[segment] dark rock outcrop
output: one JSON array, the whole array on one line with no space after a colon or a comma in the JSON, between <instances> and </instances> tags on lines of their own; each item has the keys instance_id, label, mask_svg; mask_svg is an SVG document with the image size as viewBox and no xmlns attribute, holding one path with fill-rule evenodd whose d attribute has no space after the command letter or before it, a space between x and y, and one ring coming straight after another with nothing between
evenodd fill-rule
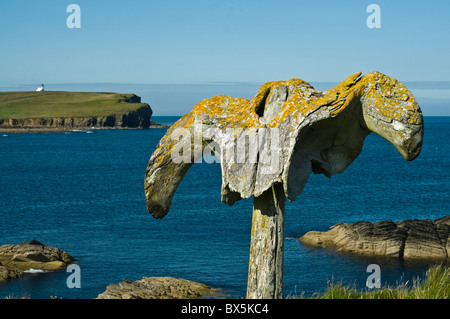
<instances>
[{"instance_id":1,"label":"dark rock outcrop","mask_svg":"<svg viewBox=\"0 0 450 319\"><path fill-rule=\"evenodd\" d=\"M125 280L117 284L112 284L107 287L105 292L98 295L97 299L197 299L201 297L214 295L217 291L217 290L206 285L199 283L183 279L179 279L168 277L144 277L140 280L136 281Z\"/></svg>"},{"instance_id":2,"label":"dark rock outcrop","mask_svg":"<svg viewBox=\"0 0 450 319\"><path fill-rule=\"evenodd\" d=\"M429 219L423 220L408 220L400 221L396 223L390 220L374 223L362 221L351 224L345 223L339 223L331 227L329 231L325 232L311 231L302 236L299 240L306 245L314 247L327 247L335 249L338 251L368 256L385 256L409 259L437 259L448 260L450 252L450 215L433 221Z\"/></svg>"}]
</instances>

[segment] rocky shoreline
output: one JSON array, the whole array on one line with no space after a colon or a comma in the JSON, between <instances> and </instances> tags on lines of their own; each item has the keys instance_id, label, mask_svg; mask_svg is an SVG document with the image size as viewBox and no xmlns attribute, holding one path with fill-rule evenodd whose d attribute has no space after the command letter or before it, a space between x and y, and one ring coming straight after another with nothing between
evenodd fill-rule
<instances>
[{"instance_id":1,"label":"rocky shoreline","mask_svg":"<svg viewBox=\"0 0 450 319\"><path fill-rule=\"evenodd\" d=\"M94 129L138 129L161 128L168 128L169 126L150 120L152 112L150 108L147 106L125 114L104 116L100 117L74 118L45 118L18 120L14 119L2 120L0 118L0 132L7 133L16 133L36 131L69 131L75 129L83 130Z\"/></svg>"},{"instance_id":2,"label":"rocky shoreline","mask_svg":"<svg viewBox=\"0 0 450 319\"><path fill-rule=\"evenodd\" d=\"M319 248L328 248L340 252L363 256L398 258L412 260L449 261L450 249L450 215L434 220L427 219L423 220L414 219L395 222L388 220L374 223L363 221L352 223L338 223L325 232L311 231L298 239L307 246ZM127 280L107 286L105 291L99 294L95 299L187 299L212 298L221 291L201 283L169 277L144 277L140 280L134 281ZM17 245L7 244L0 247L0 283L23 277L27 270L55 270L64 268L76 260L67 253L57 248L45 245L36 240Z\"/></svg>"},{"instance_id":3,"label":"rocky shoreline","mask_svg":"<svg viewBox=\"0 0 450 319\"><path fill-rule=\"evenodd\" d=\"M105 127L91 126L79 126L75 127L65 126L16 126L12 127L0 126L0 133L21 133L44 132L63 132L77 130L81 131L85 131L95 129L150 129L163 128L165 129L170 127L159 123L154 121L150 121L150 125L147 127L130 127L114 126L110 127L104 126Z\"/></svg>"},{"instance_id":4,"label":"rocky shoreline","mask_svg":"<svg viewBox=\"0 0 450 319\"><path fill-rule=\"evenodd\" d=\"M121 127L142 128L146 128L150 126L150 120L152 113L152 109L147 105L123 114L118 114L105 116L91 117L70 117L66 118L62 117L50 118L11 119L0 120L0 127L5 128L46 128L50 127L70 129L84 127L97 127L101 128L108 127Z\"/></svg>"},{"instance_id":5,"label":"rocky shoreline","mask_svg":"<svg viewBox=\"0 0 450 319\"><path fill-rule=\"evenodd\" d=\"M140 280L136 281L124 280L120 283L108 285L105 291L98 295L97 299L187 299L210 298L217 294L219 290L198 282L169 277L144 277ZM7 244L0 247L0 283L2 283L20 278L30 271L42 270L49 271L61 269L66 267L76 260L66 252L54 247L43 244L36 240L31 240L17 245L13 244Z\"/></svg>"},{"instance_id":6,"label":"rocky shoreline","mask_svg":"<svg viewBox=\"0 0 450 319\"><path fill-rule=\"evenodd\" d=\"M429 219L421 220L416 219L396 222L389 220L374 223L362 221L351 224L345 223L339 223L331 227L329 231L324 232L314 231L310 231L298 239L307 246L313 247L330 248L339 252L347 253L364 256L378 256L391 257L412 260L449 260L450 250L450 215L434 220Z\"/></svg>"}]
</instances>

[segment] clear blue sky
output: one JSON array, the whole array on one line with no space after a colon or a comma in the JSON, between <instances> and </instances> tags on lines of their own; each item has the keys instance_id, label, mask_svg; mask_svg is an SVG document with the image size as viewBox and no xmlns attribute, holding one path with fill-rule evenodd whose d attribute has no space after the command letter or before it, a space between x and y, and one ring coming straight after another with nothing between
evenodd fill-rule
<instances>
[{"instance_id":1,"label":"clear blue sky","mask_svg":"<svg viewBox=\"0 0 450 319\"><path fill-rule=\"evenodd\" d=\"M10 85L34 83L193 83L216 82L264 82L299 77L309 82L320 81L341 81L351 74L361 71L365 73L376 70L403 81L450 81L450 1L378 1L347 0L343 1L307 1L223 0L155 1L133 0L124 1L102 0L0 0L0 85ZM81 7L81 29L70 29L66 26L67 6L73 2ZM373 2L381 7L381 29L369 29L366 24L367 6Z\"/></svg>"}]
</instances>

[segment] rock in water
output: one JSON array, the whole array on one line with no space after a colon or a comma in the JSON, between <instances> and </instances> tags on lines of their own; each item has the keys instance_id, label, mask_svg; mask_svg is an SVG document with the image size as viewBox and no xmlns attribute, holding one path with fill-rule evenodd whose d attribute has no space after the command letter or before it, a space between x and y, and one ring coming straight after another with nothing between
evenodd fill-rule
<instances>
[{"instance_id":1,"label":"rock in water","mask_svg":"<svg viewBox=\"0 0 450 319\"><path fill-rule=\"evenodd\" d=\"M448 259L450 251L450 215L433 221L429 219L423 220L406 220L395 223L390 220L374 223L362 221L351 224L345 223L339 223L331 227L328 232L311 231L302 236L299 240L306 245L314 247L327 247L335 249L340 252L344 252L367 256L385 256L409 259Z\"/></svg>"},{"instance_id":2,"label":"rock in water","mask_svg":"<svg viewBox=\"0 0 450 319\"><path fill-rule=\"evenodd\" d=\"M208 296L216 294L217 290L206 285L199 283L183 279L179 279L168 277L144 277L140 280L134 281L125 280L117 284L112 284L107 287L105 292L98 295L97 299L197 299L201 297Z\"/></svg>"},{"instance_id":3,"label":"rock in water","mask_svg":"<svg viewBox=\"0 0 450 319\"><path fill-rule=\"evenodd\" d=\"M29 269L56 270L65 267L75 260L68 253L56 248L45 245L35 240L31 241L22 243L18 245L7 244L0 247L0 263L4 266L10 269L28 270Z\"/></svg>"}]
</instances>

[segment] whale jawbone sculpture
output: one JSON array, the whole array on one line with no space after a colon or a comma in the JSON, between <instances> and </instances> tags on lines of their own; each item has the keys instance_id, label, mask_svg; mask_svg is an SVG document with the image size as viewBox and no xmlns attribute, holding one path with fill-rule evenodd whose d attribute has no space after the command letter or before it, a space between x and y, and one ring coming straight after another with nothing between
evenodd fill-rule
<instances>
[{"instance_id":1,"label":"whale jawbone sculpture","mask_svg":"<svg viewBox=\"0 0 450 319\"><path fill-rule=\"evenodd\" d=\"M410 91L401 83L379 72L373 72L362 76L360 72L349 77L334 88L326 91L317 91L308 83L299 79L270 82L262 85L255 97L250 100L220 95L202 101L172 126L161 140L149 161L145 177L145 192L148 212L155 218L162 218L168 213L172 199L178 186L190 167L207 152L211 151L219 158L222 171L222 201L230 205L243 198L254 196L254 204L247 298L282 298L282 289L284 208L285 198L292 202L301 193L311 173L323 174L329 177L343 172L361 153L366 135L375 132L393 144L407 161L415 159L421 151L423 136L423 120L420 108Z\"/></svg>"}]
</instances>

